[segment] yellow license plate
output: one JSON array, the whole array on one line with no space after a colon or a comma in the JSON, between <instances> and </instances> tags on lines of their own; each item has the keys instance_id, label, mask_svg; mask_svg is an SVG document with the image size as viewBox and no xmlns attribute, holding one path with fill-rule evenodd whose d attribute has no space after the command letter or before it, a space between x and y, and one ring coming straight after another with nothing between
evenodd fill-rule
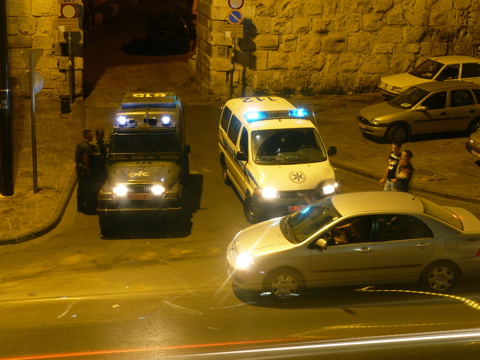
<instances>
[{"instance_id":1,"label":"yellow license plate","mask_svg":"<svg viewBox=\"0 0 480 360\"><path fill-rule=\"evenodd\" d=\"M152 198L152 194L146 193L141 193L137 194L129 194L128 197L129 200L151 200Z\"/></svg>"}]
</instances>

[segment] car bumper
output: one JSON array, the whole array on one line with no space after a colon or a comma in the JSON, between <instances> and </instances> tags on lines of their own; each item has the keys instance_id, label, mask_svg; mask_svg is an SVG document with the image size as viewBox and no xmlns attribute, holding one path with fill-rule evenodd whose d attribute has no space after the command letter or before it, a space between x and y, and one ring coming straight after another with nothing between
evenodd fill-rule
<instances>
[{"instance_id":1,"label":"car bumper","mask_svg":"<svg viewBox=\"0 0 480 360\"><path fill-rule=\"evenodd\" d=\"M467 151L474 156L478 158L480 158L480 148L478 147L476 147L468 141L467 141L465 145Z\"/></svg>"},{"instance_id":2,"label":"car bumper","mask_svg":"<svg viewBox=\"0 0 480 360\"><path fill-rule=\"evenodd\" d=\"M377 138L384 138L386 134L387 127L379 126L372 126L359 121L358 123L359 129L365 135Z\"/></svg>"},{"instance_id":3,"label":"car bumper","mask_svg":"<svg viewBox=\"0 0 480 360\"><path fill-rule=\"evenodd\" d=\"M227 268L228 274L231 280L233 285L237 288L242 290L255 291L262 291L263 287L263 282L265 277L265 273L261 271L253 269L248 271L235 269L228 261L227 263Z\"/></svg>"}]
</instances>

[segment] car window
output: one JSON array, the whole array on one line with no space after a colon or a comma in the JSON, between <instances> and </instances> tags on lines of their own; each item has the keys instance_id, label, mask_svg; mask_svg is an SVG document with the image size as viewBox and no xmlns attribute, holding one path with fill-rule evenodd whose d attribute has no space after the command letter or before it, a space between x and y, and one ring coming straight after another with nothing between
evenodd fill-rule
<instances>
[{"instance_id":1,"label":"car window","mask_svg":"<svg viewBox=\"0 0 480 360\"><path fill-rule=\"evenodd\" d=\"M378 241L384 242L382 241L401 240L423 238L433 237L433 234L429 227L419 219L413 216L390 214L388 215L384 215L378 216Z\"/></svg>"},{"instance_id":2,"label":"car window","mask_svg":"<svg viewBox=\"0 0 480 360\"><path fill-rule=\"evenodd\" d=\"M226 132L227 132L228 126L231 116L232 112L229 108L225 106L222 113L221 118L221 128Z\"/></svg>"},{"instance_id":3,"label":"car window","mask_svg":"<svg viewBox=\"0 0 480 360\"><path fill-rule=\"evenodd\" d=\"M458 79L459 73L459 64L454 64L456 65L449 65L444 68L436 78L435 80L440 81L456 79Z\"/></svg>"},{"instance_id":4,"label":"car window","mask_svg":"<svg viewBox=\"0 0 480 360\"><path fill-rule=\"evenodd\" d=\"M428 59L423 62L410 71L409 70L409 74L425 79L433 79L434 77L443 66L444 65L436 61L429 59Z\"/></svg>"},{"instance_id":5,"label":"car window","mask_svg":"<svg viewBox=\"0 0 480 360\"><path fill-rule=\"evenodd\" d=\"M451 91L451 95L450 106L453 107L466 106L470 105L474 105L475 103L472 93L468 90L467 89L463 89L461 90L453 90Z\"/></svg>"},{"instance_id":6,"label":"car window","mask_svg":"<svg viewBox=\"0 0 480 360\"><path fill-rule=\"evenodd\" d=\"M248 157L248 152L249 148L248 143L248 132L246 128L244 127L242 130L242 132L240 140L240 150L246 154Z\"/></svg>"},{"instance_id":7,"label":"car window","mask_svg":"<svg viewBox=\"0 0 480 360\"><path fill-rule=\"evenodd\" d=\"M231 141L235 144L237 144L236 143L241 126L241 123L239 119L234 115L233 115L231 119L229 128L228 129L228 136Z\"/></svg>"},{"instance_id":8,"label":"car window","mask_svg":"<svg viewBox=\"0 0 480 360\"><path fill-rule=\"evenodd\" d=\"M411 87L399 95L390 101L389 100L389 104L405 109L409 109L416 105L420 101L424 99L428 95L428 91L421 89L417 87Z\"/></svg>"},{"instance_id":9,"label":"car window","mask_svg":"<svg viewBox=\"0 0 480 360\"><path fill-rule=\"evenodd\" d=\"M426 99L422 104L424 106L428 109L432 110L437 109L442 109L446 107L447 91L437 93L433 94Z\"/></svg>"},{"instance_id":10,"label":"car window","mask_svg":"<svg viewBox=\"0 0 480 360\"><path fill-rule=\"evenodd\" d=\"M462 78L480 77L480 63L464 63L462 67Z\"/></svg>"},{"instance_id":11,"label":"car window","mask_svg":"<svg viewBox=\"0 0 480 360\"><path fill-rule=\"evenodd\" d=\"M327 245L339 245L361 243L370 241L371 236L372 220L372 216L360 216L345 220L334 226L325 237L327 241Z\"/></svg>"}]
</instances>

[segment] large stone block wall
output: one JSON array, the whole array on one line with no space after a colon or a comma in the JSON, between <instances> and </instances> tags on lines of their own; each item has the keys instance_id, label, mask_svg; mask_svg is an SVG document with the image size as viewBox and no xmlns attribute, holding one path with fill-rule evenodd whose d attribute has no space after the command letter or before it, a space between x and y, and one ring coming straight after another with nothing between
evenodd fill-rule
<instances>
[{"instance_id":1,"label":"large stone block wall","mask_svg":"<svg viewBox=\"0 0 480 360\"><path fill-rule=\"evenodd\" d=\"M361 92L374 90L381 76L407 71L413 65L430 56L451 55L480 55L480 2L476 0L245 0L244 5L240 10L244 16L244 38L238 39L235 52L234 97L267 93L312 95L322 93ZM230 92L229 77L231 62L232 39L225 36L224 26L230 9L227 0L199 0L199 15L197 27L197 78L200 85L214 98L225 98Z\"/></svg>"},{"instance_id":2,"label":"large stone block wall","mask_svg":"<svg viewBox=\"0 0 480 360\"><path fill-rule=\"evenodd\" d=\"M70 65L68 56L62 56L61 42L66 45L66 39L63 32L59 30L58 21L60 6L58 0L7 0L6 4L7 18L7 38L9 50L9 71L10 87L15 99L14 107L18 106L21 99L27 97L27 93L20 87L20 78L30 69L24 57L28 58L28 54L31 49L42 49L43 53L34 70L41 74L44 80L44 85L42 89L36 96L40 101L42 98L57 99L64 95L69 96L69 80L67 71ZM75 93L78 95L82 93L83 71L83 57L75 57ZM23 105L17 107L23 108Z\"/></svg>"}]
</instances>

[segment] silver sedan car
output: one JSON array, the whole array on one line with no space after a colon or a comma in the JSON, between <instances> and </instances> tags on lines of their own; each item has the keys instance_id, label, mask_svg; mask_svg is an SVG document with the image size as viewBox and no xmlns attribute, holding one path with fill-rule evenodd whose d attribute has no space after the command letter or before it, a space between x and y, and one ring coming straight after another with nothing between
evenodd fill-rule
<instances>
[{"instance_id":1,"label":"silver sedan car","mask_svg":"<svg viewBox=\"0 0 480 360\"><path fill-rule=\"evenodd\" d=\"M272 219L249 227L239 232L227 248L228 272L235 289L269 293L281 299L299 295L304 290L317 287L403 282L420 283L425 291L441 293L450 292L460 278L480 275L480 220L467 210L460 208L444 207L405 192L381 192L353 193L334 195L314 203L305 209L280 218Z\"/></svg>"}]
</instances>

